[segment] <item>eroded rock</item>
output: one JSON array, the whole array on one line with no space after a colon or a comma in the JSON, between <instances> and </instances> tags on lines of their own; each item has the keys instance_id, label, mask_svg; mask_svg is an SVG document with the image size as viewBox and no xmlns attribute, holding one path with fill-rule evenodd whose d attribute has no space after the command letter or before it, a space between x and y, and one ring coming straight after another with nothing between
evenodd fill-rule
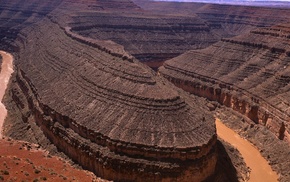
<instances>
[{"instance_id":1,"label":"eroded rock","mask_svg":"<svg viewBox=\"0 0 290 182\"><path fill-rule=\"evenodd\" d=\"M166 180L173 179L185 181L200 181L206 179L214 173L216 158L216 137L214 121L213 117L204 110L204 106L193 104L189 97L181 96L168 81L157 75L151 70L132 58L125 58L116 53L92 45L91 41L81 41L81 35L76 39L67 33L65 29L48 19L45 19L34 26L32 31L29 27L22 31L17 41L20 50L18 54L22 58L17 67L16 83L20 86L18 91L24 94L35 121L49 139L62 151L85 168L91 170L101 177L112 180L140 181L145 180ZM103 42L94 42L95 45ZM38 50L34 51L37 44ZM46 33L49 28L50 32Z\"/></svg>"},{"instance_id":2,"label":"eroded rock","mask_svg":"<svg viewBox=\"0 0 290 182\"><path fill-rule=\"evenodd\" d=\"M162 74L177 85L185 90L218 102L235 110L245 115L253 121L267 126L273 132L278 136L281 126L283 122L288 123L289 121L288 105L289 85L289 58L288 54L289 40L287 37L289 33L289 27L286 25L278 25L271 28L258 29L248 34L222 40L214 45L199 51L190 51L178 57L168 61L165 64L160 70ZM285 131L285 135L289 137L289 127ZM286 136L285 140L290 140Z\"/></svg>"}]
</instances>

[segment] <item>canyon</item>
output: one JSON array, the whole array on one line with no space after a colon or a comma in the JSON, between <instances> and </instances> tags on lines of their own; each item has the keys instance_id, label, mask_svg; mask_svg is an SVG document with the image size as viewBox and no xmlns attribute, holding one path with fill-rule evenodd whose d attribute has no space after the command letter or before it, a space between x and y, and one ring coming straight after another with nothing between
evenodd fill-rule
<instances>
[{"instance_id":1,"label":"canyon","mask_svg":"<svg viewBox=\"0 0 290 182\"><path fill-rule=\"evenodd\" d=\"M31 35L29 30L23 32L25 39L21 38L18 40L20 49L19 56L23 57L17 72L16 78L17 84L12 92L12 96L19 106L27 105L36 122L41 128L46 136L61 150L84 167L93 171L99 176L112 180L132 180L174 178L185 181L196 178L197 181L203 180L214 171L216 158L215 146L216 138L213 117L208 114L198 105L177 93L165 79L156 76L154 72L148 68L144 67L140 63L123 56L116 56L111 52L94 46L95 43L89 44L74 39L66 35L66 31L47 19L43 19L37 26L36 31ZM204 166L204 173L198 174L196 169L198 165ZM43 48L37 53L31 54L35 49L35 43ZM180 125L181 121L187 121L184 126ZM31 39L35 40L33 44L28 44ZM50 30L50 34L43 33L48 29ZM23 94L27 100L21 100ZM24 55L31 55L27 60ZM77 51L82 50L87 50L82 53ZM198 161L197 163L189 161ZM43 82L49 83L44 85Z\"/></svg>"},{"instance_id":2,"label":"canyon","mask_svg":"<svg viewBox=\"0 0 290 182\"><path fill-rule=\"evenodd\" d=\"M77 170L73 167L66 161L60 158L50 156L46 151L41 150L39 145L33 144L35 145L26 142L18 141L11 140L10 138L6 138L2 136L2 128L5 118L7 114L7 110L2 102L0 102L0 143L1 147L0 152L0 160L2 165L0 167L0 181L9 181L22 180L24 179L23 175L25 175L26 180L37 180L52 181L67 180L80 180L101 182L102 180L97 178L92 174L87 171ZM0 101L2 101L8 82L13 71L13 56L10 54L0 50L1 59L0 80ZM62 174L58 174L54 171L59 171L62 170Z\"/></svg>"},{"instance_id":3,"label":"canyon","mask_svg":"<svg viewBox=\"0 0 290 182\"><path fill-rule=\"evenodd\" d=\"M170 79L185 90L218 102L234 109L245 115L256 123L265 125L281 139L290 142L289 129L284 126L288 125L289 119L287 95L289 91L288 85L289 81L289 49L289 40L288 36L289 28L286 23L268 28L263 28L251 31L250 33L232 38L224 38L219 42L203 50L197 51L190 51L167 62L164 66L160 68L160 72Z\"/></svg>"},{"instance_id":4,"label":"canyon","mask_svg":"<svg viewBox=\"0 0 290 182\"><path fill-rule=\"evenodd\" d=\"M232 128L243 131L247 139L251 141L270 162L271 167L278 173L280 182L289 180L289 133L288 98L289 82L288 65L290 52L289 47L289 9L206 4L125 0L84 0L80 1L64 0L54 0L50 2L29 0L25 3L19 0L11 1L5 0L0 8L0 48L14 55L15 70L9 83L4 99L8 114L3 127L3 135L16 140L23 140L38 144L52 154L61 156L105 179L117 181L248 181L250 172L238 151L217 137L215 118L219 118ZM269 141L276 144L280 153L274 153L258 144ZM259 132L267 133L267 141L248 133L254 129ZM231 116L239 118L230 121ZM237 121L235 126L230 122Z\"/></svg>"},{"instance_id":5,"label":"canyon","mask_svg":"<svg viewBox=\"0 0 290 182\"><path fill-rule=\"evenodd\" d=\"M162 75L182 89L213 101L215 101L236 111L244 115L253 123L263 125L279 139L284 141L285 149L288 150L289 142L289 123L288 106L289 82L288 78L289 72L289 37L288 39L289 28L289 24L282 24L271 27L253 30L249 33L231 38L224 38L219 42L202 50L195 50L189 51L181 55L166 62L159 70Z\"/></svg>"}]
</instances>

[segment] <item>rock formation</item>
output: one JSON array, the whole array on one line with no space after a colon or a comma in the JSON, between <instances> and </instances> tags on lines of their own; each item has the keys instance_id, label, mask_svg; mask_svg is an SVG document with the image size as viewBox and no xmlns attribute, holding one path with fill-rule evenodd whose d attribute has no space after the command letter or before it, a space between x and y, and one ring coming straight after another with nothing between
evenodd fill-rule
<instances>
[{"instance_id":1,"label":"rock formation","mask_svg":"<svg viewBox=\"0 0 290 182\"><path fill-rule=\"evenodd\" d=\"M171 58L191 49L204 48L223 38L221 42L201 51L191 51L165 64L160 73L171 80L177 85L196 94L218 101L243 113L256 122L267 124L280 138L286 140L289 132L288 123L283 117L284 108L280 101L287 96L288 69L287 64L289 53L287 41L275 45L275 39L288 40L287 27L280 26L266 29L252 30L256 26L266 26L289 20L282 16L268 17L257 21L256 9L252 10L244 7L236 11L230 6L223 6L196 4L192 12L187 8L187 13L160 13L162 6L158 9L146 9L130 0L86 0L80 1L68 0L40 1L28 0L24 6L22 1L12 1L5 0L0 13L0 47L11 52L15 55L16 70L8 93L14 103L19 122L26 123L36 122L37 126L22 127L23 130L39 127L47 138L61 151L85 168L106 179L118 181L194 181L211 180L213 176L224 176L215 173L218 156L214 119L200 100L175 87L168 81L138 61L136 57L157 67L167 58ZM226 38L251 29L251 34L233 38ZM197 66L179 59L196 59ZM252 15L240 17L243 11L256 13ZM36 141L43 140L38 135L33 136ZM263 75L262 79L257 81L255 75ZM224 46L231 53L224 53ZM278 9L272 12L280 12L285 10ZM217 11L222 9L227 15ZM283 14L288 15L286 10Z\"/></svg>"},{"instance_id":2,"label":"rock formation","mask_svg":"<svg viewBox=\"0 0 290 182\"><path fill-rule=\"evenodd\" d=\"M51 3L45 2L36 2L32 0L27 1L23 6L21 1L15 1L11 2L6 0L2 3L6 5L0 7L0 39L4 42L1 45L2 49L8 50L14 47L13 42L21 29L34 23L46 16L56 20L64 26L72 27L72 31L86 37L103 40L110 40L115 42L124 46L125 50L138 59L155 69L162 65L165 60L175 57L189 50L204 48L218 41L222 38L233 36L249 31L257 27L267 27L278 23L289 22L290 13L285 9L280 9L239 6L221 5L194 3L156 2L146 0L138 1L123 0L121 1L109 1L99 0L95 1L91 0L80 1L64 0L55 0Z\"/></svg>"},{"instance_id":3,"label":"rock formation","mask_svg":"<svg viewBox=\"0 0 290 182\"><path fill-rule=\"evenodd\" d=\"M147 11L135 12L132 16L132 12L109 13L102 11L90 13L83 13L83 17L78 15L73 16L73 23L70 24L72 31L86 37L103 40L111 40L119 44L124 46L125 50L141 61L153 65L154 62L157 65L151 67L160 67L164 61L179 55L185 51L191 49L195 49L204 48L218 41L220 37L215 35L210 31L210 27L201 19L196 16L180 16L155 14Z\"/></svg>"},{"instance_id":4,"label":"rock formation","mask_svg":"<svg viewBox=\"0 0 290 182\"><path fill-rule=\"evenodd\" d=\"M142 62L155 69L162 65L164 61L177 56L189 50L204 48L218 41L222 38L234 36L243 33L248 32L258 27L268 27L278 23L289 22L290 12L286 9L281 9L241 6L220 5L195 3L165 2L157 2L145 0L139 1L132 1L139 6L129 4L126 12L123 8L115 8L114 13L108 13L112 9L114 2L108 9L103 3L96 11L79 13L74 15L70 25L73 31L83 36L95 39L107 40L111 40L124 46L125 50L134 56ZM117 6L124 7L123 3Z\"/></svg>"},{"instance_id":5,"label":"rock formation","mask_svg":"<svg viewBox=\"0 0 290 182\"><path fill-rule=\"evenodd\" d=\"M214 4L197 3L183 2L163 2L159 1L139 0L133 0L134 2L145 10L163 14L171 15L173 14L177 15L190 16L196 15L196 17L201 18L210 29L213 34L223 37L238 35L249 31L258 27L268 27L280 23L284 23L289 22L289 17L290 13L288 7L283 6L275 8L271 7L265 7L239 6L230 5Z\"/></svg>"},{"instance_id":6,"label":"rock formation","mask_svg":"<svg viewBox=\"0 0 290 182\"><path fill-rule=\"evenodd\" d=\"M201 181L214 174L216 159L216 135L213 117L204 111L203 107L197 104L185 94L173 88L168 82L134 59L114 52L110 48L105 48L101 41L97 42L91 41L75 34L46 18L33 26L22 30L16 42L19 49L18 55L21 59L18 64L16 77L18 88L12 91L14 99L18 103L20 111L22 106L26 102L38 125L44 133L58 148L80 164L85 168L93 171L99 176L112 180L140 181L145 180L168 180L173 179L185 181ZM26 101L21 99L21 94L25 95Z\"/></svg>"},{"instance_id":7,"label":"rock formation","mask_svg":"<svg viewBox=\"0 0 290 182\"><path fill-rule=\"evenodd\" d=\"M0 13L0 47L2 50L13 51L14 47L13 42L17 36L20 30L40 20L58 6L61 2L60 0L48 1L43 1L31 0L27 1L17 0L9 1L11 0L1 0Z\"/></svg>"},{"instance_id":8,"label":"rock formation","mask_svg":"<svg viewBox=\"0 0 290 182\"><path fill-rule=\"evenodd\" d=\"M289 97L290 91L290 69L289 65L290 57L289 41L290 29L288 23L267 28L263 28L254 30L250 33L232 38L225 39L205 49L198 51L189 51L182 55L166 62L164 66L160 69L160 73L177 85L185 90L218 102L234 109L245 115L256 123L265 125L280 138L290 141L289 132L289 119L290 113L288 108L290 103Z\"/></svg>"}]
</instances>

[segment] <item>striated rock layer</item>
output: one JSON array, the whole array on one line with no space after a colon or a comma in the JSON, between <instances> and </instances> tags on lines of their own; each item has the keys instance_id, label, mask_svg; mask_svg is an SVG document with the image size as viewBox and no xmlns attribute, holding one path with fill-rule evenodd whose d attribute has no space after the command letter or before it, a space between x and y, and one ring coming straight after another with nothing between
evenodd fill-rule
<instances>
[{"instance_id":1,"label":"striated rock layer","mask_svg":"<svg viewBox=\"0 0 290 182\"><path fill-rule=\"evenodd\" d=\"M280 23L289 22L290 12L288 9L259 7L237 6L210 4L179 2L165 2L145 0L138 0L124 1L113 1L110 6L102 1L97 1L97 3L91 11L82 11L73 15L69 26L72 27L72 31L77 33L85 37L89 37L94 39L111 40L124 46L125 50L142 62L155 69L161 66L164 61L177 56L189 50L205 48L217 42L222 38L235 36L252 30L258 27L268 27ZM126 4L126 9L123 8Z\"/></svg>"},{"instance_id":2,"label":"striated rock layer","mask_svg":"<svg viewBox=\"0 0 290 182\"><path fill-rule=\"evenodd\" d=\"M229 37L252 30L256 27L264 27L284 22L289 22L290 12L286 9L222 5L194 3L158 2L146 0L115 0L110 2L103 0L85 0L81 1L65 0L54 0L50 2L30 0L24 2L19 0L14 1L4 0L4 5L0 7L0 36L2 49L11 51L14 47L13 42L22 28L29 26L47 16L55 20L63 25L72 27L72 31L86 37L103 40L111 40L124 46L125 50L138 59L155 69L162 65L164 61L177 56L189 50L204 48L215 43L224 37Z\"/></svg>"},{"instance_id":3,"label":"striated rock layer","mask_svg":"<svg viewBox=\"0 0 290 182\"><path fill-rule=\"evenodd\" d=\"M98 12L82 12L80 17L79 14L72 16L73 20L70 24L72 31L86 37L103 40L111 40L119 44L123 45L128 52L141 61L153 67L153 63L158 64L156 63L163 64L161 62L179 55L187 50L204 48L220 40L220 37L211 32L210 27L200 18L195 15L189 16L181 16L157 14L153 12L143 11L132 12L110 13L106 11L100 11Z\"/></svg>"},{"instance_id":4,"label":"striated rock layer","mask_svg":"<svg viewBox=\"0 0 290 182\"><path fill-rule=\"evenodd\" d=\"M16 80L17 87L12 90L13 99L17 103L20 110L27 104L38 125L49 139L62 151L87 169L91 170L99 176L107 179L119 181L169 181L173 180L184 181L202 181L213 175L217 158L216 153L216 133L213 117L205 111L205 109L180 90L175 89L170 83L122 51L122 47L116 49L117 45L109 42L95 41L78 35L46 18L40 22L21 31L16 42L19 49L17 56L18 62ZM26 101L21 100L25 94ZM115 49L120 51L113 53ZM24 115L23 120L28 117Z\"/></svg>"},{"instance_id":5,"label":"striated rock layer","mask_svg":"<svg viewBox=\"0 0 290 182\"><path fill-rule=\"evenodd\" d=\"M225 37L237 35L247 32L257 27L267 27L275 25L279 23L284 23L289 22L289 16L290 14L289 7L259 7L236 5L210 4L206 3L186 2L167 2L161 1L139 0L132 0L143 9L147 11L151 11L157 13L171 15L176 15L189 17L194 15L198 18L202 19L209 28L211 32L221 37Z\"/></svg>"},{"instance_id":6,"label":"striated rock layer","mask_svg":"<svg viewBox=\"0 0 290 182\"><path fill-rule=\"evenodd\" d=\"M36 22L40 20L48 14L57 7L61 2L61 0L48 1L30 0L29 1L17 0L9 1L11 0L1 0L0 13L0 47L2 50L13 51L15 47L13 46L13 42L16 38L19 31L25 27L29 26Z\"/></svg>"},{"instance_id":7,"label":"striated rock layer","mask_svg":"<svg viewBox=\"0 0 290 182\"><path fill-rule=\"evenodd\" d=\"M195 94L218 102L234 109L245 115L256 123L266 125L280 139L290 141L290 131L289 126L290 112L289 108L290 102L289 98L290 92L290 68L289 64L290 60L290 26L288 24L274 26L270 28L264 28L251 31L251 33L231 38L225 39L205 49L198 51L189 51L182 55L166 62L162 68L159 69L160 73L177 85L185 90Z\"/></svg>"}]
</instances>

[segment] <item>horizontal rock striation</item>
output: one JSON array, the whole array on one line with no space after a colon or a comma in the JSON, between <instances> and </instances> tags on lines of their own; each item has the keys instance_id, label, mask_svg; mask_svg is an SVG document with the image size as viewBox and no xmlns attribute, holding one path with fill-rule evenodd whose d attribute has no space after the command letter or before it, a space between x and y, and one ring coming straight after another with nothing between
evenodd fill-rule
<instances>
[{"instance_id":1,"label":"horizontal rock striation","mask_svg":"<svg viewBox=\"0 0 290 182\"><path fill-rule=\"evenodd\" d=\"M133 62L133 57L127 53L124 49L124 47L112 41L102 41L86 37L84 37L71 31L71 27L65 27L65 33L70 37L80 42L84 43L88 45L96 48L107 53L112 55L113 56L121 58L124 60L127 60Z\"/></svg>"},{"instance_id":2,"label":"horizontal rock striation","mask_svg":"<svg viewBox=\"0 0 290 182\"><path fill-rule=\"evenodd\" d=\"M279 23L284 23L289 22L289 11L288 7L259 7L236 5L209 4L207 3L183 2L165 2L145 0L140 1L136 0L132 0L143 9L147 11L151 11L156 13L172 15L172 14L186 16L192 16L194 15L203 20L209 28L211 32L222 37L226 37L238 35L249 31L254 29L258 27L267 27L275 25Z\"/></svg>"},{"instance_id":3,"label":"horizontal rock striation","mask_svg":"<svg viewBox=\"0 0 290 182\"><path fill-rule=\"evenodd\" d=\"M16 82L18 89L12 90L13 99L16 103L22 100L16 97L20 93L24 94L35 121L49 139L62 151L85 168L91 170L99 176L108 179L118 181L169 181L173 180L186 181L202 181L214 174L216 159L216 134L213 116L205 111L204 107L181 91L176 89L167 81L134 59L114 51L101 41L96 41L79 36L66 28L62 28L48 19L44 19L32 27L25 28L18 36L17 44L19 48L17 66ZM20 111L22 103L18 103Z\"/></svg>"},{"instance_id":4,"label":"horizontal rock striation","mask_svg":"<svg viewBox=\"0 0 290 182\"><path fill-rule=\"evenodd\" d=\"M289 121L290 115L289 106L290 102L289 98L290 90L290 68L289 64L290 60L289 54L290 48L289 29L289 25L278 25L273 27L254 30L250 33L233 38L225 39L205 49L198 51L190 51L165 63L163 67L159 69L160 73L177 85L185 90L218 102L234 109L245 115L256 123L264 124L281 139L290 141L289 132Z\"/></svg>"},{"instance_id":5,"label":"horizontal rock striation","mask_svg":"<svg viewBox=\"0 0 290 182\"><path fill-rule=\"evenodd\" d=\"M181 2L160 2L145 0L141 1L133 0L131 2L125 1L120 1L109 4L102 1L97 1L95 6L99 7L92 11L82 11L77 13L73 16L69 26L72 27L72 31L86 37L103 40L111 40L119 44L124 46L125 50L142 62L155 69L162 65L164 61L177 56L189 50L206 48L221 39L238 35L242 33L248 32L258 27L268 27L280 23L289 22L290 13L287 9L279 8L253 7L195 3ZM128 3L126 11L122 8Z\"/></svg>"},{"instance_id":6,"label":"horizontal rock striation","mask_svg":"<svg viewBox=\"0 0 290 182\"><path fill-rule=\"evenodd\" d=\"M207 4L197 10L197 15L201 18L205 20L209 25L211 27L222 34L226 35L239 35L254 29L257 27L267 27L275 25L279 23L288 23L290 14L289 9L265 7L238 6L226 5L211 4Z\"/></svg>"},{"instance_id":7,"label":"horizontal rock striation","mask_svg":"<svg viewBox=\"0 0 290 182\"><path fill-rule=\"evenodd\" d=\"M72 31L86 37L103 40L111 40L119 44L124 46L125 50L144 63L157 62L161 62L179 55L187 50L193 49L204 48L219 40L219 37L212 33L211 33L209 28L205 22L196 16L180 16L156 14L146 11L131 13L111 13L99 11L100 12L88 13L85 12L81 14L82 16L77 15L73 17L73 20L70 24Z\"/></svg>"},{"instance_id":8,"label":"horizontal rock striation","mask_svg":"<svg viewBox=\"0 0 290 182\"><path fill-rule=\"evenodd\" d=\"M0 47L2 50L13 51L15 47L13 43L16 38L20 30L27 26L31 25L36 22L40 20L57 7L61 2L61 0L47 1L41 1L33 0L25 1L25 3L21 0L12 0L14 1L6 0L1 0L0 13Z\"/></svg>"}]
</instances>

